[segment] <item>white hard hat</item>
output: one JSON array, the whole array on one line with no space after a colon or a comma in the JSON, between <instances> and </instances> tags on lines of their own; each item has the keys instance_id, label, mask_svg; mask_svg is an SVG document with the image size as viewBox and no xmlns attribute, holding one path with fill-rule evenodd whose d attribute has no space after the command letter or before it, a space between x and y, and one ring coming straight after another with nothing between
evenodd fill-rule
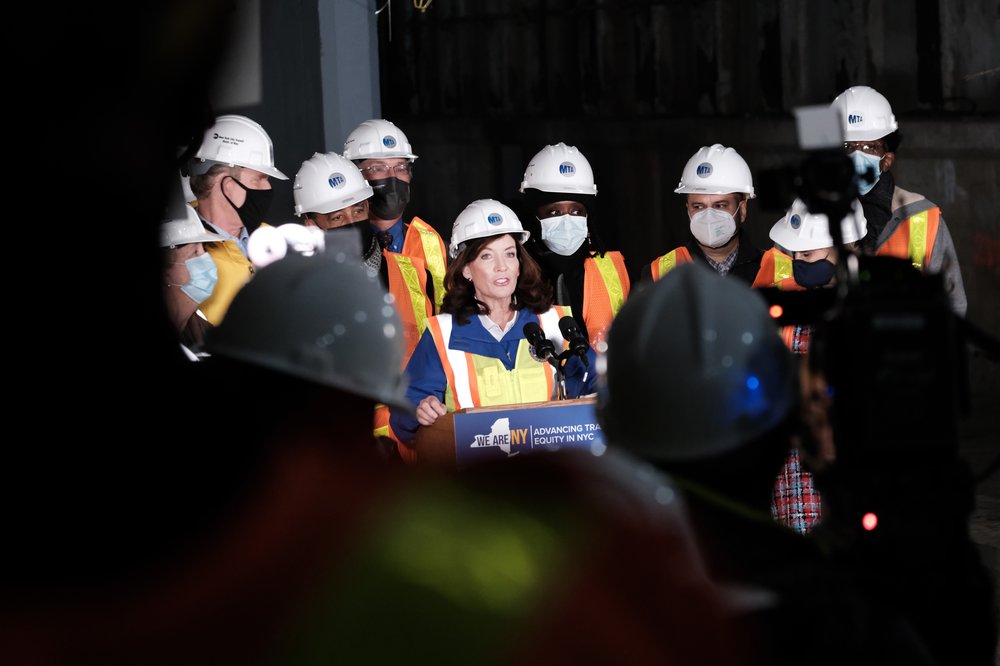
<instances>
[{"instance_id":1,"label":"white hard hat","mask_svg":"<svg viewBox=\"0 0 1000 666\"><path fill-rule=\"evenodd\" d=\"M834 242L829 230L827 215L809 213L805 203L797 198L782 219L774 224L768 235L775 243L792 252L814 250L832 247ZM860 241L867 232L867 223L860 202L855 199L852 203L852 212L843 218L841 225L842 242L847 243Z\"/></svg>"},{"instance_id":2,"label":"white hard hat","mask_svg":"<svg viewBox=\"0 0 1000 666\"><path fill-rule=\"evenodd\" d=\"M714 194L745 193L751 198L755 197L751 172L746 162L735 149L716 144L699 149L688 161L684 168L681 180L674 192L682 194Z\"/></svg>"},{"instance_id":3,"label":"white hard hat","mask_svg":"<svg viewBox=\"0 0 1000 666\"><path fill-rule=\"evenodd\" d=\"M547 145L532 158L525 171L519 191L523 193L528 187L546 192L591 195L596 195L597 191L592 168L586 157L575 147L560 143L553 145Z\"/></svg>"},{"instance_id":4,"label":"white hard hat","mask_svg":"<svg viewBox=\"0 0 1000 666\"><path fill-rule=\"evenodd\" d=\"M253 279L237 293L223 322L208 335L205 346L212 354L256 365L365 397L411 413L413 408L405 396L406 381L401 371L403 351L403 330L390 296L381 288L377 276L369 276L359 262L341 254L321 253L308 257L293 253L258 271Z\"/></svg>"},{"instance_id":5,"label":"white hard hat","mask_svg":"<svg viewBox=\"0 0 1000 666\"><path fill-rule=\"evenodd\" d=\"M209 231L205 228L196 212L188 203L183 204L184 212L184 218L163 220L160 227L160 247L170 247L193 243L224 241L225 239L220 235Z\"/></svg>"},{"instance_id":6,"label":"white hard hat","mask_svg":"<svg viewBox=\"0 0 1000 666\"><path fill-rule=\"evenodd\" d=\"M610 327L604 384L599 394L598 416L607 438L650 461L691 461L737 450L780 424L796 406L798 390L795 358L782 342L762 296L741 281L723 278L701 262L689 262L676 267L669 275L627 300Z\"/></svg>"},{"instance_id":7,"label":"white hard hat","mask_svg":"<svg viewBox=\"0 0 1000 666\"><path fill-rule=\"evenodd\" d=\"M320 228L296 223L287 223L276 227L262 225L251 234L247 243L247 256L256 268L262 268L285 257L289 249L307 257L325 250L325 234Z\"/></svg>"},{"instance_id":8,"label":"white hard hat","mask_svg":"<svg viewBox=\"0 0 1000 666\"><path fill-rule=\"evenodd\" d=\"M898 125L887 98L869 86L855 86L847 89L833 100L831 107L837 110L841 117L845 141L870 141L883 138L898 129Z\"/></svg>"},{"instance_id":9,"label":"white hard hat","mask_svg":"<svg viewBox=\"0 0 1000 666\"><path fill-rule=\"evenodd\" d=\"M322 154L317 152L309 159L303 162L295 177L293 187L294 213L300 216L307 213L330 213L348 207L373 196L373 190L356 165L351 161L333 152Z\"/></svg>"},{"instance_id":10,"label":"white hard hat","mask_svg":"<svg viewBox=\"0 0 1000 666\"><path fill-rule=\"evenodd\" d=\"M468 241L480 238L511 234L523 244L531 234L524 229L518 217L509 207L495 200L489 199L480 199L472 202L459 214L454 223L449 246L449 254L452 259L456 258Z\"/></svg>"},{"instance_id":11,"label":"white hard hat","mask_svg":"<svg viewBox=\"0 0 1000 666\"><path fill-rule=\"evenodd\" d=\"M411 146L405 134L391 122L383 119L371 119L363 122L348 135L344 145L344 157L350 160L358 160L388 158L403 158L413 161L418 157L412 153Z\"/></svg>"},{"instance_id":12,"label":"white hard hat","mask_svg":"<svg viewBox=\"0 0 1000 666\"><path fill-rule=\"evenodd\" d=\"M213 164L221 164L249 168L281 180L289 178L275 167L272 141L264 129L256 122L242 115L224 115L216 118L215 123L205 133L192 165L192 171L202 173Z\"/></svg>"}]
</instances>

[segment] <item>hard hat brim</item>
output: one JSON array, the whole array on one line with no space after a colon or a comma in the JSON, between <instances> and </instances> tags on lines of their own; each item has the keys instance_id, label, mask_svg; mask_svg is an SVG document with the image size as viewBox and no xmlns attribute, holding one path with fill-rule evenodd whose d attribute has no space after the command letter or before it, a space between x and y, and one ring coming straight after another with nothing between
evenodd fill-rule
<instances>
[{"instance_id":1,"label":"hard hat brim","mask_svg":"<svg viewBox=\"0 0 1000 666\"><path fill-rule=\"evenodd\" d=\"M713 188L694 188L684 185L674 189L674 193L683 194L742 194L746 195L748 199L753 199L757 197L752 187L749 192L737 189Z\"/></svg>"},{"instance_id":2,"label":"hard hat brim","mask_svg":"<svg viewBox=\"0 0 1000 666\"><path fill-rule=\"evenodd\" d=\"M195 243L220 242L225 241L224 236L206 231L191 238L177 239L173 239L161 238L161 247L177 246Z\"/></svg>"},{"instance_id":3,"label":"hard hat brim","mask_svg":"<svg viewBox=\"0 0 1000 666\"><path fill-rule=\"evenodd\" d=\"M249 165L236 162L227 162L209 159L197 158L190 163L189 168L189 172L193 175L202 175L208 171L213 165L218 164L231 167L237 167L255 170L280 180L289 180L288 176L276 168L263 165Z\"/></svg>"},{"instance_id":4,"label":"hard hat brim","mask_svg":"<svg viewBox=\"0 0 1000 666\"><path fill-rule=\"evenodd\" d=\"M257 166L238 165L244 167L259 171L269 176L282 180L289 180L288 176L276 168L261 165Z\"/></svg>"},{"instance_id":5,"label":"hard hat brim","mask_svg":"<svg viewBox=\"0 0 1000 666\"><path fill-rule=\"evenodd\" d=\"M515 236L520 233L521 237L518 242L522 245L530 238L530 232L526 230L521 231L502 231L495 233L487 233L472 235L463 240L461 244L455 248L453 252L449 252L451 258L454 259L466 248L470 241L484 238L488 238L496 236L510 235Z\"/></svg>"}]
</instances>

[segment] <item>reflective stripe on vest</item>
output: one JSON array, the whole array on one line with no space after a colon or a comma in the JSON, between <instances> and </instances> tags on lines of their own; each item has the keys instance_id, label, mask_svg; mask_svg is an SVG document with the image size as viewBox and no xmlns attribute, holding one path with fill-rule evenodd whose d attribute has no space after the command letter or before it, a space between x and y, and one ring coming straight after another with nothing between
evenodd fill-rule
<instances>
[{"instance_id":1,"label":"reflective stripe on vest","mask_svg":"<svg viewBox=\"0 0 1000 666\"><path fill-rule=\"evenodd\" d=\"M915 214L906 219L878 249L875 253L880 256L890 256L910 260L915 267L921 270L929 263L937 233L940 219L940 209L935 207Z\"/></svg>"},{"instance_id":2,"label":"reflective stripe on vest","mask_svg":"<svg viewBox=\"0 0 1000 666\"><path fill-rule=\"evenodd\" d=\"M652 277L654 281L658 280L675 268L677 264L686 263L692 261L691 255L685 247L679 247L654 260L650 265Z\"/></svg>"},{"instance_id":3,"label":"reflective stripe on vest","mask_svg":"<svg viewBox=\"0 0 1000 666\"><path fill-rule=\"evenodd\" d=\"M405 255L383 251L388 273L389 291L393 296L397 312L403 325L404 341L404 354L401 362L404 369L426 327L426 319L434 313L426 293L426 275L423 261Z\"/></svg>"},{"instance_id":4,"label":"reflective stripe on vest","mask_svg":"<svg viewBox=\"0 0 1000 666\"><path fill-rule=\"evenodd\" d=\"M928 211L925 211L910 217L908 221L910 227L909 232L908 255L914 266L919 269L923 268L927 242Z\"/></svg>"},{"instance_id":5,"label":"reflective stripe on vest","mask_svg":"<svg viewBox=\"0 0 1000 666\"><path fill-rule=\"evenodd\" d=\"M773 254L774 260L774 281L776 285L780 285L783 280L793 277L793 269L792 258L782 253L775 250Z\"/></svg>"},{"instance_id":6,"label":"reflective stripe on vest","mask_svg":"<svg viewBox=\"0 0 1000 666\"><path fill-rule=\"evenodd\" d=\"M378 403L375 407L374 424L373 433L375 437L390 437L389 419L390 415L388 407L384 404Z\"/></svg>"},{"instance_id":7,"label":"reflective stripe on vest","mask_svg":"<svg viewBox=\"0 0 1000 666\"><path fill-rule=\"evenodd\" d=\"M404 242L402 253L406 255L422 259L431 274L434 286L434 294L436 311L440 309L444 294L444 278L446 270L445 250L443 240L433 227L418 217L414 217L410 222Z\"/></svg>"},{"instance_id":8,"label":"reflective stripe on vest","mask_svg":"<svg viewBox=\"0 0 1000 666\"><path fill-rule=\"evenodd\" d=\"M254 272L253 266L240 249L236 241L229 239L224 241L208 242L203 244L204 249L212 258L218 270L218 279L211 295L199 307L207 320L216 327L221 323L237 293L250 281Z\"/></svg>"},{"instance_id":9,"label":"reflective stripe on vest","mask_svg":"<svg viewBox=\"0 0 1000 666\"><path fill-rule=\"evenodd\" d=\"M794 279L792 258L775 248L771 248L764 253L759 271L752 285L755 288L768 288L775 287L785 290L804 290Z\"/></svg>"},{"instance_id":10,"label":"reflective stripe on vest","mask_svg":"<svg viewBox=\"0 0 1000 666\"><path fill-rule=\"evenodd\" d=\"M607 329L627 298L630 290L630 282L623 258L619 252L608 252L604 257L596 256L585 259L584 264L585 275L584 280L583 319L590 337L590 342L593 347L605 336Z\"/></svg>"},{"instance_id":11,"label":"reflective stripe on vest","mask_svg":"<svg viewBox=\"0 0 1000 666\"><path fill-rule=\"evenodd\" d=\"M400 457L404 462L411 463L415 463L417 458L416 451L411 445L400 442L393 432L389 423L390 411L388 407L381 403L377 403L375 409L373 434L376 438L383 437L390 439L396 444L396 449Z\"/></svg>"},{"instance_id":12,"label":"reflective stripe on vest","mask_svg":"<svg viewBox=\"0 0 1000 666\"><path fill-rule=\"evenodd\" d=\"M555 370L550 364L539 362L531 357L527 340L521 339L516 353L514 370L507 370L500 360L452 349L449 346L453 323L451 315L444 314L429 319L428 324L445 373L447 384L444 403L449 411L474 407L546 401L555 395ZM559 332L558 321L569 310L555 307L537 317L547 338L560 349L566 344Z\"/></svg>"}]
</instances>

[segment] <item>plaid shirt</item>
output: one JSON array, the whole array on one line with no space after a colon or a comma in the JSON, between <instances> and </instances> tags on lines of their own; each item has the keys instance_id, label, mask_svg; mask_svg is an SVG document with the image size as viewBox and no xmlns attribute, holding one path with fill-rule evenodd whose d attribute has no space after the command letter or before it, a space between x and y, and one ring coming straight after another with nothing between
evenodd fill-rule
<instances>
[{"instance_id":1,"label":"plaid shirt","mask_svg":"<svg viewBox=\"0 0 1000 666\"><path fill-rule=\"evenodd\" d=\"M775 520L803 534L808 532L821 520L821 498L814 485L812 474L802 468L798 451L792 448L777 479L772 495L771 514Z\"/></svg>"},{"instance_id":2,"label":"plaid shirt","mask_svg":"<svg viewBox=\"0 0 1000 666\"><path fill-rule=\"evenodd\" d=\"M792 449L787 458L776 481L772 496L771 514L775 520L802 533L808 533L822 518L821 498L815 487L812 474L803 468L797 450ZM808 353L812 326L791 325L783 328L781 332L782 339L792 352L801 357Z\"/></svg>"},{"instance_id":3,"label":"plaid shirt","mask_svg":"<svg viewBox=\"0 0 1000 666\"><path fill-rule=\"evenodd\" d=\"M720 275L726 276L735 263L738 255L739 246L721 262L716 262L706 255L705 257L710 266Z\"/></svg>"}]
</instances>

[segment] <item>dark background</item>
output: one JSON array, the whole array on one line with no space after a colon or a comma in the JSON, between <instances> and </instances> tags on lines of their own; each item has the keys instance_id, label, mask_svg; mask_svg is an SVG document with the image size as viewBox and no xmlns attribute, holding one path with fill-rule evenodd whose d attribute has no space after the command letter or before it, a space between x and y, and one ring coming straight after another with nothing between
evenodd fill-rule
<instances>
[{"instance_id":1,"label":"dark background","mask_svg":"<svg viewBox=\"0 0 1000 666\"><path fill-rule=\"evenodd\" d=\"M577 146L592 163L599 192L597 218L601 234L633 264L644 263L685 241L688 231L681 196L673 193L687 159L701 146L717 142L737 149L755 173L799 160L792 111L798 105L826 104L851 84L871 85L889 98L904 138L894 170L899 186L921 193L941 207L955 240L970 301L969 317L1000 334L1000 232L997 220L1000 147L1000 2L856 2L800 3L735 0L712 2L590 2L563 0L540 2L457 2L437 0L423 13L407 2L394 2L390 39L388 13L379 15L382 115L403 128L419 156L410 211L435 225L447 237L456 214L474 198L514 198L526 164L542 146L560 141ZM748 231L761 247L770 247L766 234L783 209L763 210L755 200L751 204Z\"/></svg>"}]
</instances>

